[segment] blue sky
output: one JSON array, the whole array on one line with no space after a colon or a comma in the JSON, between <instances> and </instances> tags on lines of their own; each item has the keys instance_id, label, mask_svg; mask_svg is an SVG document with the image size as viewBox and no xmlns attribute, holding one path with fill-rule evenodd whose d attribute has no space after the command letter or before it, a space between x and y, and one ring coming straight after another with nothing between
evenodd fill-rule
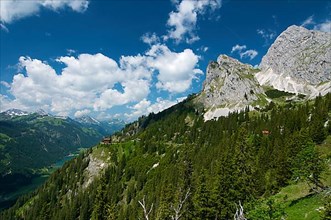
<instances>
[{"instance_id":1,"label":"blue sky","mask_svg":"<svg viewBox=\"0 0 331 220\"><path fill-rule=\"evenodd\" d=\"M27 1L0 0L1 44L0 70L1 78L0 111L12 108L18 108L31 111L41 108L55 115L81 116L87 114L101 119L120 118L130 121L141 115L159 111L176 103L192 93L200 92L205 76L205 71L209 61L214 60L221 54L226 54L254 66L259 64L263 56L279 34L292 24L301 25L307 28L331 32L331 1L279 1L191 0L187 1L175 0L108 1L102 0L49 0Z\"/></svg>"}]
</instances>

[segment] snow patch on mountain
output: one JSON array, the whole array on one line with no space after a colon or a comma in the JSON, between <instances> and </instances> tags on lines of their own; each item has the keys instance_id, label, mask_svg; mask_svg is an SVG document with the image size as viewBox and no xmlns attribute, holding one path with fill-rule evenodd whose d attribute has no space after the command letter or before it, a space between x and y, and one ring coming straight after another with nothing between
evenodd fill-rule
<instances>
[{"instance_id":1,"label":"snow patch on mountain","mask_svg":"<svg viewBox=\"0 0 331 220\"><path fill-rule=\"evenodd\" d=\"M17 116L22 116L29 115L29 113L25 111L23 111L19 109L10 109L6 111L5 110L4 114L12 117Z\"/></svg>"},{"instance_id":2,"label":"snow patch on mountain","mask_svg":"<svg viewBox=\"0 0 331 220\"><path fill-rule=\"evenodd\" d=\"M86 124L93 124L98 125L102 122L100 122L96 119L90 116L86 115L83 116L75 119L75 120L81 123Z\"/></svg>"}]
</instances>

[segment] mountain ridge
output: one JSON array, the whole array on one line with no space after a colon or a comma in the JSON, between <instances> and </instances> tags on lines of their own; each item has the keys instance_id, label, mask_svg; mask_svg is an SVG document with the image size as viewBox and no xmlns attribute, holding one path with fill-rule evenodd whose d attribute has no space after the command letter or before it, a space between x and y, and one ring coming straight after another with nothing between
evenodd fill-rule
<instances>
[{"instance_id":1,"label":"mountain ridge","mask_svg":"<svg viewBox=\"0 0 331 220\"><path fill-rule=\"evenodd\" d=\"M104 136L109 136L124 126L119 120L117 124L105 123L95 124L81 123L68 117L65 118L51 115L42 110L34 112L28 112L17 109L10 109L0 113L0 209L16 197L9 196L19 191L21 187L30 185L33 179L37 178L45 172L55 163L61 160L70 154L76 153L79 148L89 148L100 142Z\"/></svg>"},{"instance_id":2,"label":"mountain ridge","mask_svg":"<svg viewBox=\"0 0 331 220\"><path fill-rule=\"evenodd\" d=\"M203 89L198 95L196 99L197 105L202 105L205 111L205 120L210 120L221 116L225 116L230 112L242 110L248 106L251 110L264 107L274 100L273 97L270 97L265 93L272 90L276 91L283 91L293 95L287 98L295 99L299 99L304 96L308 99L314 98L320 94L324 95L331 92L331 34L318 31L310 31L302 27L293 25L289 27L277 37L275 41L270 47L267 53L262 59L259 69L243 63L222 53L215 61L210 62L206 71L206 79L203 85Z\"/></svg>"},{"instance_id":3,"label":"mountain ridge","mask_svg":"<svg viewBox=\"0 0 331 220\"><path fill-rule=\"evenodd\" d=\"M269 49L267 53L262 59L260 66L262 71L256 74L257 79L261 85L269 85L279 90L296 93L296 94L301 93L313 98L317 96L320 92L323 96L331 90L331 34L329 33L307 29L303 27L292 25L279 35Z\"/></svg>"}]
</instances>

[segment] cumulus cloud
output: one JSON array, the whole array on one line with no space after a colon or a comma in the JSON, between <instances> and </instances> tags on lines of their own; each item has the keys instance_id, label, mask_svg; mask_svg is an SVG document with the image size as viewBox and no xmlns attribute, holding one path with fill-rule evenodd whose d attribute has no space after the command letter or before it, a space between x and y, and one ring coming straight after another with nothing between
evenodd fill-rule
<instances>
[{"instance_id":1,"label":"cumulus cloud","mask_svg":"<svg viewBox=\"0 0 331 220\"><path fill-rule=\"evenodd\" d=\"M160 40L158 36L157 37L156 33L145 33L141 38L142 41L147 44L150 45L156 44L160 42Z\"/></svg>"},{"instance_id":2,"label":"cumulus cloud","mask_svg":"<svg viewBox=\"0 0 331 220\"><path fill-rule=\"evenodd\" d=\"M238 45L233 46L231 50L231 53L237 52L240 56L241 59L245 58L249 58L251 60L255 58L258 54L259 53L255 50L251 50L253 49L246 50L247 46L245 45L240 45L236 44Z\"/></svg>"},{"instance_id":3,"label":"cumulus cloud","mask_svg":"<svg viewBox=\"0 0 331 220\"><path fill-rule=\"evenodd\" d=\"M75 118L79 118L83 116L87 115L92 112L88 109L84 109L82 110L76 111L74 115Z\"/></svg>"},{"instance_id":4,"label":"cumulus cloud","mask_svg":"<svg viewBox=\"0 0 331 220\"><path fill-rule=\"evenodd\" d=\"M58 11L62 9L67 8L77 12L84 12L88 8L89 0L37 0L33 1L19 0L10 0L8 1L0 1L0 21L3 23L12 23L13 21L37 14L43 8L49 9L54 11Z\"/></svg>"},{"instance_id":5,"label":"cumulus cloud","mask_svg":"<svg viewBox=\"0 0 331 220\"><path fill-rule=\"evenodd\" d=\"M182 0L181 2L177 1L172 1L176 6L176 11L169 12L169 18L167 24L170 28L167 35L163 37L165 40L169 39L173 39L178 43L184 41L187 43L192 43L200 39L195 32L197 27L197 22L198 16L204 15L207 11L212 12L221 7L221 0Z\"/></svg>"},{"instance_id":6,"label":"cumulus cloud","mask_svg":"<svg viewBox=\"0 0 331 220\"><path fill-rule=\"evenodd\" d=\"M56 114L66 115L71 114L80 115L92 110L100 112L105 111L115 106L135 103L147 98L152 87L156 87L160 89L173 93L178 93L186 91L190 86L193 79L203 72L196 68L199 57L189 49L177 53L172 51L165 45L158 44L153 46L144 55L128 56L122 56L118 62L100 53L96 54L81 54L77 57L73 56L63 56L56 59L56 62L60 63L65 66L58 74L53 67L46 62L28 57L20 57L18 66L21 72L14 75L13 79L11 83L1 82L2 85L8 89L8 93L15 98L13 99L3 96L0 99L3 110L16 107L28 110L33 110L41 108Z\"/></svg>"},{"instance_id":7,"label":"cumulus cloud","mask_svg":"<svg viewBox=\"0 0 331 220\"><path fill-rule=\"evenodd\" d=\"M8 109L14 109L29 110L28 107L25 106L20 103L16 100L12 100L6 95L0 94L0 112L4 111Z\"/></svg>"},{"instance_id":8,"label":"cumulus cloud","mask_svg":"<svg viewBox=\"0 0 331 220\"><path fill-rule=\"evenodd\" d=\"M39 106L47 110L54 112L68 112L85 108L104 109L110 108L115 105L125 104L132 101L139 101L147 96L149 92L148 80L144 80L144 74L138 73L133 69L121 69L114 60L99 53L94 55L88 54L81 54L76 58L71 56L61 57L56 60L66 65L62 70L61 74L58 75L52 67L45 62L27 57L21 57L18 64L26 71L26 76L21 73L14 76L13 81L10 86L10 92L15 98L15 100L25 106L29 106L34 107ZM124 89L123 93L114 88L115 83L120 83Z\"/></svg>"},{"instance_id":9,"label":"cumulus cloud","mask_svg":"<svg viewBox=\"0 0 331 220\"><path fill-rule=\"evenodd\" d=\"M94 107L95 110L105 110L110 108L114 106L123 105L131 102L138 101L144 98L148 95L150 91L149 86L149 82L145 80L138 80L136 81L130 81L124 82L122 83L124 91L123 93L115 89L108 89L102 92L99 99L95 102Z\"/></svg>"},{"instance_id":10,"label":"cumulus cloud","mask_svg":"<svg viewBox=\"0 0 331 220\"><path fill-rule=\"evenodd\" d=\"M157 75L158 81L156 87L159 89L168 91L172 93L179 93L188 90L191 85L193 79L197 78L199 74L203 74L201 70L195 68L198 62L199 58L197 55L195 55L191 49L186 49L182 52L178 53L173 52L165 45L158 44L151 47L147 54L150 58L148 61L148 65L158 71L160 73Z\"/></svg>"},{"instance_id":11,"label":"cumulus cloud","mask_svg":"<svg viewBox=\"0 0 331 220\"><path fill-rule=\"evenodd\" d=\"M158 97L155 103L152 104L151 101L150 101L146 99L141 100L140 102L130 107L132 110L132 112L124 115L130 120L134 120L140 116L143 115L147 115L150 113L157 113L162 111L184 100L187 97L181 97L174 100L165 100L160 97Z\"/></svg>"},{"instance_id":12,"label":"cumulus cloud","mask_svg":"<svg viewBox=\"0 0 331 220\"><path fill-rule=\"evenodd\" d=\"M314 30L317 30L325 32L331 33L331 20L325 20L324 22L317 24L314 26Z\"/></svg>"}]
</instances>

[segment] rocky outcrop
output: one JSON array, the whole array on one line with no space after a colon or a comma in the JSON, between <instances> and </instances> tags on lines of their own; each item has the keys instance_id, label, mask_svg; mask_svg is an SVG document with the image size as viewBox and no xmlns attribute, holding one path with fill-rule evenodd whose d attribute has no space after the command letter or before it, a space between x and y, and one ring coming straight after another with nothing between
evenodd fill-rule
<instances>
[{"instance_id":1,"label":"rocky outcrop","mask_svg":"<svg viewBox=\"0 0 331 220\"><path fill-rule=\"evenodd\" d=\"M279 90L305 94L311 96L316 96L321 92L326 93L331 91L330 83L331 79L331 34L312 30L308 30L305 28L293 25L288 28L282 33L278 37L269 49L267 53L263 58L260 67L263 70L255 75L261 85L269 85Z\"/></svg>"},{"instance_id":2,"label":"rocky outcrop","mask_svg":"<svg viewBox=\"0 0 331 220\"><path fill-rule=\"evenodd\" d=\"M207 68L206 77L202 91L195 99L197 103L202 105L205 111L205 120L209 120L221 116L226 116L229 112L243 109L247 106L263 106L272 100L266 97L263 89L275 89L297 94L305 94L307 98L313 98L320 94L324 95L331 91L331 34L313 30L308 30L302 27L296 26L290 26L281 34L277 38L263 58L259 68L262 70L255 69L250 65L241 63L237 60L225 55L220 55L216 61L210 62Z\"/></svg>"},{"instance_id":3,"label":"rocky outcrop","mask_svg":"<svg viewBox=\"0 0 331 220\"><path fill-rule=\"evenodd\" d=\"M257 70L250 65L244 64L233 58L229 57L225 55L220 55L217 60L217 62L211 62L208 66L207 70L206 79L204 83L203 89L200 95L199 100L206 108L215 107L231 107L240 105L245 106L259 99L259 94L263 94L263 89L259 85L253 75Z\"/></svg>"},{"instance_id":4,"label":"rocky outcrop","mask_svg":"<svg viewBox=\"0 0 331 220\"><path fill-rule=\"evenodd\" d=\"M206 78L202 91L196 99L198 103L202 103L205 109L208 109L212 111L208 115L216 109L222 109L215 112L221 113L223 115L227 115L229 111L234 109L238 110L254 103L256 104L264 95L264 91L259 85L253 74L259 70L255 69L250 65L244 64L233 58L224 55L220 55L217 60L217 62L214 61L209 64L207 69ZM211 117L216 117L220 115L211 114Z\"/></svg>"},{"instance_id":5,"label":"rocky outcrop","mask_svg":"<svg viewBox=\"0 0 331 220\"><path fill-rule=\"evenodd\" d=\"M90 154L88 159L89 161L89 163L87 167L84 172L85 178L85 180L82 187L85 189L86 188L94 181L94 179L100 176L103 170L105 170L108 166L109 164L102 160L95 157L91 154Z\"/></svg>"}]
</instances>

